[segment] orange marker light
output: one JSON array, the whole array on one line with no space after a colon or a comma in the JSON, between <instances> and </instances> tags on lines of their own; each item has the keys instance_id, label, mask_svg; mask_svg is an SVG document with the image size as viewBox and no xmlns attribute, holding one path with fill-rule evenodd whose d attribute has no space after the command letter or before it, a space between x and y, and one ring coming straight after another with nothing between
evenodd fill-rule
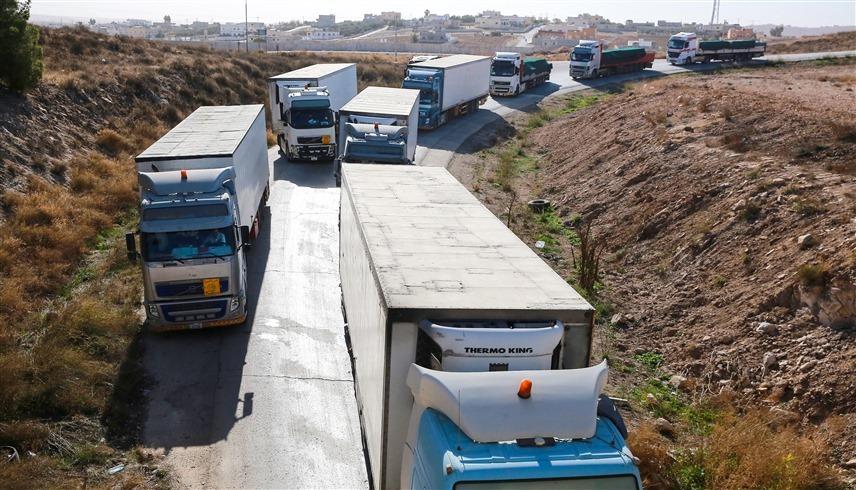
<instances>
[{"instance_id":1,"label":"orange marker light","mask_svg":"<svg viewBox=\"0 0 856 490\"><path fill-rule=\"evenodd\" d=\"M518 397L525 399L529 399L531 396L532 385L532 381L528 379L524 379L520 382L518 393Z\"/></svg>"},{"instance_id":2,"label":"orange marker light","mask_svg":"<svg viewBox=\"0 0 856 490\"><path fill-rule=\"evenodd\" d=\"M185 169L181 169L180 172L181 180L187 180L188 176L187 175L187 170Z\"/></svg>"}]
</instances>

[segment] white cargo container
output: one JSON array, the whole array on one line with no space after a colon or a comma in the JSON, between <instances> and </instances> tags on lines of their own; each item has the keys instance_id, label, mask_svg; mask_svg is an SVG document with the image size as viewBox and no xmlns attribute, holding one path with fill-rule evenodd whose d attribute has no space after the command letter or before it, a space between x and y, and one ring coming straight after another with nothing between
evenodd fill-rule
<instances>
[{"instance_id":1,"label":"white cargo container","mask_svg":"<svg viewBox=\"0 0 856 490\"><path fill-rule=\"evenodd\" d=\"M418 109L419 91L415 90L383 87L367 87L340 109L339 126L340 149L344 148L347 135L346 124L366 124L384 126L407 127L406 160L414 162L417 143Z\"/></svg>"},{"instance_id":2,"label":"white cargo container","mask_svg":"<svg viewBox=\"0 0 856 490\"><path fill-rule=\"evenodd\" d=\"M491 58L483 56L467 55L453 55L415 63L408 64L405 78L402 87L421 90L419 123L421 128L434 128L443 124L448 120L463 114L475 112L480 104L486 100L489 91Z\"/></svg>"},{"instance_id":3,"label":"white cargo container","mask_svg":"<svg viewBox=\"0 0 856 490\"><path fill-rule=\"evenodd\" d=\"M402 460L413 401L405 380L412 364L444 371L489 371L573 368L588 366L594 310L584 299L444 169L428 167L344 164L340 214L340 271L343 297L355 366L356 389L374 484L381 489L397 488L402 480Z\"/></svg>"},{"instance_id":4,"label":"white cargo container","mask_svg":"<svg viewBox=\"0 0 856 490\"><path fill-rule=\"evenodd\" d=\"M357 82L356 65L352 63L336 63L334 64L317 64L272 77L268 79L268 92L272 119L271 124L281 150L290 158L314 160L335 158L337 154L336 145L335 124L336 112L357 94Z\"/></svg>"}]
</instances>

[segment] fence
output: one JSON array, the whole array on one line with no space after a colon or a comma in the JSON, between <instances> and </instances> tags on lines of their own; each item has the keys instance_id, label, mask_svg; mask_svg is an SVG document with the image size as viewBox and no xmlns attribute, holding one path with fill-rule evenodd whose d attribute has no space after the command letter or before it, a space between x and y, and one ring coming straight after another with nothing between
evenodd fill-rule
<instances>
[{"instance_id":1,"label":"fence","mask_svg":"<svg viewBox=\"0 0 856 490\"><path fill-rule=\"evenodd\" d=\"M445 43L441 44L425 43L382 42L353 40L325 41L315 41L293 40L295 41L265 42L249 42L249 51L351 51L366 52L420 54L469 54L494 55L493 48L482 48L462 47L455 44ZM212 41L171 41L179 44L208 46L216 50L237 51L247 49L243 40L216 40ZM528 47L501 47L502 51L518 52L524 55L533 53L536 48Z\"/></svg>"}]
</instances>

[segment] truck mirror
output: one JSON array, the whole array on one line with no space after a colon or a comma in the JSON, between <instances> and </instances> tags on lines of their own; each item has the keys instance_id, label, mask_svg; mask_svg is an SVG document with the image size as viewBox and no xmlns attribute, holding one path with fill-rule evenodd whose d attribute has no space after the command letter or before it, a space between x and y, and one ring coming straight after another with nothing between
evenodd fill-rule
<instances>
[{"instance_id":1,"label":"truck mirror","mask_svg":"<svg viewBox=\"0 0 856 490\"><path fill-rule=\"evenodd\" d=\"M249 246L251 245L250 240L251 239L250 234L250 230L249 226L241 226L240 229L241 241L243 246Z\"/></svg>"},{"instance_id":2,"label":"truck mirror","mask_svg":"<svg viewBox=\"0 0 856 490\"><path fill-rule=\"evenodd\" d=\"M134 233L126 233L125 237L127 253L128 261L135 262L138 256L136 248L136 243Z\"/></svg>"}]
</instances>

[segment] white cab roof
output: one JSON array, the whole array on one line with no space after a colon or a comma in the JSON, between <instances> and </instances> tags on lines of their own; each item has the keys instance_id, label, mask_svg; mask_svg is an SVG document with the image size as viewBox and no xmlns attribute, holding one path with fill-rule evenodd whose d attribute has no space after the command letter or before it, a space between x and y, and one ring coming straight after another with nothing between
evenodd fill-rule
<instances>
[{"instance_id":1,"label":"white cab roof","mask_svg":"<svg viewBox=\"0 0 856 490\"><path fill-rule=\"evenodd\" d=\"M589 303L486 208L444 168L361 164L344 164L344 180L350 196L388 308L517 311L522 310L564 312L593 310Z\"/></svg>"},{"instance_id":2,"label":"white cab roof","mask_svg":"<svg viewBox=\"0 0 856 490\"><path fill-rule=\"evenodd\" d=\"M431 68L439 68L444 69L466 64L482 60L490 60L491 58L484 56L458 54L421 62L411 64L411 66Z\"/></svg>"},{"instance_id":3,"label":"white cab roof","mask_svg":"<svg viewBox=\"0 0 856 490\"><path fill-rule=\"evenodd\" d=\"M255 105L225 106L206 106L200 107L167 133L136 157L136 161L159 160L188 157L212 157L231 156L237 148L263 109L263 104Z\"/></svg>"},{"instance_id":4,"label":"white cab roof","mask_svg":"<svg viewBox=\"0 0 856 490\"><path fill-rule=\"evenodd\" d=\"M380 87L367 87L342 107L339 111L354 114L377 114L406 117L410 115L414 107L418 104L419 90L411 89Z\"/></svg>"},{"instance_id":5,"label":"white cab roof","mask_svg":"<svg viewBox=\"0 0 856 490\"><path fill-rule=\"evenodd\" d=\"M553 437L565 439L589 439L596 433L598 399L607 381L608 365L604 362L588 368L532 371L456 372L435 371L412 364L407 379L415 404L440 411L460 428L468 437L477 442L496 442L539 437ZM525 378L532 382L530 399L518 397L520 384Z\"/></svg>"},{"instance_id":6,"label":"white cab roof","mask_svg":"<svg viewBox=\"0 0 856 490\"><path fill-rule=\"evenodd\" d=\"M312 80L322 78L329 75L355 66L353 63L329 63L327 64L315 64L275 76L268 78L272 81L279 80Z\"/></svg>"}]
</instances>

